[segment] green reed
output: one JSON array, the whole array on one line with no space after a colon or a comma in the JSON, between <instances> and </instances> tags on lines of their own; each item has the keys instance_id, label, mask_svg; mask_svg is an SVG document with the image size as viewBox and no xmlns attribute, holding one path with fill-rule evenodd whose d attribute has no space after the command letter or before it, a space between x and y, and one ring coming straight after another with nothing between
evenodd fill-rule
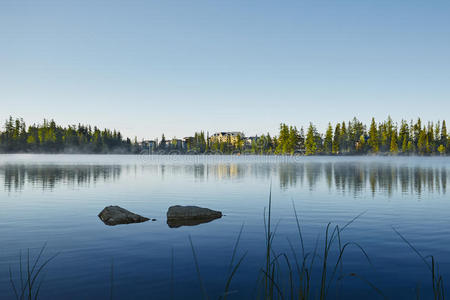
<instances>
[{"instance_id":1,"label":"green reed","mask_svg":"<svg viewBox=\"0 0 450 300\"><path fill-rule=\"evenodd\" d=\"M52 256L39 265L39 263L46 248L46 242L39 252L36 258L33 262L30 256L30 249L27 249L26 262L23 263L22 258L22 253L20 250L19 257L19 275L18 284L13 278L13 273L11 267L9 267L9 275L10 283L14 293L16 300L23 300L27 299L30 300L34 299L38 299L41 288L45 277L43 272L48 263L54 259L60 253L57 253Z\"/></svg>"}]
</instances>

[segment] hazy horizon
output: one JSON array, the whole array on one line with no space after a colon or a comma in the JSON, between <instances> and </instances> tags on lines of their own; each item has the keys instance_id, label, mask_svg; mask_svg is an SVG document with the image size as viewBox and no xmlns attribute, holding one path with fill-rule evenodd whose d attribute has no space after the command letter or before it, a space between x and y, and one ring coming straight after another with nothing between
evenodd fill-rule
<instances>
[{"instance_id":1,"label":"hazy horizon","mask_svg":"<svg viewBox=\"0 0 450 300\"><path fill-rule=\"evenodd\" d=\"M179 1L91 1L87 2L71 1L1 1L0 6L0 84L1 123L10 116L24 118L27 124L40 123L45 117L63 125L83 123L121 130L124 136L148 139L158 137L163 133L169 138L188 136L197 131L242 131L246 134L276 133L280 122L305 127L311 120L322 132L329 121L334 123L350 120L355 116L368 125L372 116L381 121L390 115L395 122L404 119L447 120L450 109L450 61L447 56L450 51L450 3L445 1L426 2L358 1L329 2L323 1L250 2L234 1L221 2L201 1L190 3Z\"/></svg>"}]
</instances>

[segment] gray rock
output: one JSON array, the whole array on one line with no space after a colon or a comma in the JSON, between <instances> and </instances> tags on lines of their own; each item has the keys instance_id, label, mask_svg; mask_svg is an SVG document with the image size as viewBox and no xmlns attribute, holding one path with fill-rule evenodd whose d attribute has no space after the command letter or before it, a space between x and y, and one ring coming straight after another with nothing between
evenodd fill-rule
<instances>
[{"instance_id":1,"label":"gray rock","mask_svg":"<svg viewBox=\"0 0 450 300\"><path fill-rule=\"evenodd\" d=\"M222 217L222 212L200 207L194 206L180 206L178 205L169 207L167 214L167 223L169 227L174 228L182 226L194 226L199 224L206 223L211 221Z\"/></svg>"},{"instance_id":2,"label":"gray rock","mask_svg":"<svg viewBox=\"0 0 450 300\"><path fill-rule=\"evenodd\" d=\"M223 214L219 211L211 210L211 209L194 206L182 206L176 205L178 206L172 206L168 208L167 215L167 219L201 219L205 218L216 217L220 218Z\"/></svg>"},{"instance_id":3,"label":"gray rock","mask_svg":"<svg viewBox=\"0 0 450 300\"><path fill-rule=\"evenodd\" d=\"M137 223L148 221L149 219L145 217L138 215L118 206L108 206L103 209L98 216L106 225L112 226L120 224L124 224Z\"/></svg>"}]
</instances>

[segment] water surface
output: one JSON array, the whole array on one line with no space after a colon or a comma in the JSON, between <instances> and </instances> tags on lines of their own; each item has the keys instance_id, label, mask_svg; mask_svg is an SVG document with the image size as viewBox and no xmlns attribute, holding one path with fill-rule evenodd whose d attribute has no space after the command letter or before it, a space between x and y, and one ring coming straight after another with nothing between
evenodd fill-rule
<instances>
[{"instance_id":1,"label":"water surface","mask_svg":"<svg viewBox=\"0 0 450 300\"><path fill-rule=\"evenodd\" d=\"M294 202L299 214L307 248L312 250L318 237L323 237L327 222L342 225L361 213L365 213L344 231L343 239L359 243L371 258L372 267L357 248L349 248L345 255L345 271L357 273L373 283L391 299L412 299L418 284L426 299L430 297L431 278L428 269L413 251L393 231L393 227L399 231L425 255L434 254L445 280L450 277L450 199L449 194L450 158L384 157L321 157L199 156L3 155L0 159L0 180L2 187L0 200L0 299L14 299L7 270L10 266L17 281L20 252L35 255L43 244L47 243L46 257L61 252L45 271L45 281L40 293L42 299L109 299L111 284L111 266L113 266L113 293L116 299L197 299L202 297L188 236L192 237L203 281L210 296L215 299L223 289L228 265L236 238L242 224L244 228L237 255L248 253L233 282L231 299L245 299L254 297L259 270L264 264L264 228L263 213L268 204L269 189L272 185L273 213L274 223L279 222L275 239L275 251L290 253L288 238L298 251L300 247L292 206ZM172 228L167 225L165 214L170 205L195 205L221 210L226 216L205 224ZM110 227L103 224L96 215L107 205L117 205L158 221ZM341 299L378 298L367 285L353 278L342 280L343 290L332 294Z\"/></svg>"}]
</instances>

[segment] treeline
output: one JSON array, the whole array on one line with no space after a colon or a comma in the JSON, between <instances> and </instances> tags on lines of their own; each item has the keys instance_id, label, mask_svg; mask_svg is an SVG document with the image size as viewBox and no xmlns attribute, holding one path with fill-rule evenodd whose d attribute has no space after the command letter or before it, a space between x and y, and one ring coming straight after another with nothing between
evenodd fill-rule
<instances>
[{"instance_id":1,"label":"treeline","mask_svg":"<svg viewBox=\"0 0 450 300\"><path fill-rule=\"evenodd\" d=\"M280 154L293 154L297 152L307 155L315 155L319 154L332 155L361 154L392 154L415 155L444 155L450 153L450 142L445 121L435 123L431 122L424 124L419 117L416 122L403 120L398 125L390 117L385 121L377 123L373 117L368 127L357 119L347 122L338 123L333 127L330 122L324 134L319 133L316 128L311 122L305 135L302 128L298 131L296 127L289 127L285 124L281 124L280 129L280 134L277 140L278 144L275 153Z\"/></svg>"},{"instance_id":2,"label":"treeline","mask_svg":"<svg viewBox=\"0 0 450 300\"><path fill-rule=\"evenodd\" d=\"M204 137L204 133L196 134L196 138L192 143L191 148L197 152L209 152L232 153L241 152L254 154L323 155L348 155L381 154L424 155L444 155L450 153L450 140L448 135L445 121L431 122L423 124L420 118L416 122L403 120L397 125L390 117L385 121L377 123L373 117L371 123L368 127L356 118L348 122L337 123L334 127L330 122L325 133L320 133L311 122L306 131L302 127L298 130L296 126L291 126L281 123L278 136L272 137L268 134L253 138L250 140L242 138L235 141L230 140L225 142L211 142Z\"/></svg>"},{"instance_id":3,"label":"treeline","mask_svg":"<svg viewBox=\"0 0 450 300\"><path fill-rule=\"evenodd\" d=\"M88 125L75 125L64 127L58 125L52 120L48 121L44 120L43 124L38 125L34 124L27 127L25 123L22 119L14 119L11 117L5 122L4 131L0 131L0 152L5 153L30 152L37 153L130 153L137 152L136 146L128 139L124 139L119 131L106 129L102 130L96 127L92 127Z\"/></svg>"},{"instance_id":4,"label":"treeline","mask_svg":"<svg viewBox=\"0 0 450 300\"><path fill-rule=\"evenodd\" d=\"M194 133L196 135L180 140L175 138L167 141L163 135L160 142L138 143L135 138L133 142L128 138L123 138L119 131L106 129L102 130L88 125L73 125L65 127L59 126L53 121L44 120L43 124L26 126L23 120L10 117L4 125L4 131L0 131L0 152L5 153L25 152L44 153L157 153L216 154L231 154L240 153L244 154L285 155L362 155L366 154L419 155L445 155L450 153L450 140L448 135L445 121L431 122L424 124L420 118L415 121L402 120L399 124L394 122L390 117L382 122L377 122L372 118L371 124L367 126L357 119L333 125L329 123L325 133L320 133L312 123L305 129L280 123L279 134L272 137L268 134L253 137L235 136L229 136L225 139L213 139L203 132Z\"/></svg>"},{"instance_id":5,"label":"treeline","mask_svg":"<svg viewBox=\"0 0 450 300\"><path fill-rule=\"evenodd\" d=\"M231 138L222 142L212 141L206 137L203 132L196 134L187 148L196 153L236 153L288 155L355 155L378 154L401 155L445 155L450 153L450 138L448 134L445 120L441 122L428 122L424 125L420 118L415 121L402 120L399 125L389 117L385 121L377 123L373 117L370 126L364 124L356 118L348 122L344 122L333 125L329 122L325 133L320 133L314 124L310 123L305 132L304 127L299 128L281 123L278 136L272 137L268 134L251 138L239 137L233 140Z\"/></svg>"}]
</instances>

